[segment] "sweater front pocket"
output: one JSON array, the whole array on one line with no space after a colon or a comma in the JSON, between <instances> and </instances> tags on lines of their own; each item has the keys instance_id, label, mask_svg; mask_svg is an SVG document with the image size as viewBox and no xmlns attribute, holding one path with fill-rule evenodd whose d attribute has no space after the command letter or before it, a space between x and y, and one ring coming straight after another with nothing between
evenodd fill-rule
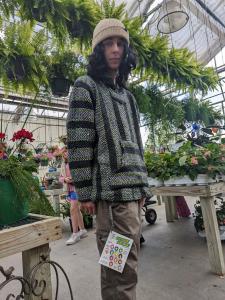
<instances>
[{"instance_id":1,"label":"sweater front pocket","mask_svg":"<svg viewBox=\"0 0 225 300\"><path fill-rule=\"evenodd\" d=\"M148 185L147 179L146 168L142 157L140 151L138 144L134 143L130 141L125 141L120 141L121 149L121 164L115 172L111 175L110 180L110 186L112 190L127 188L147 187Z\"/></svg>"}]
</instances>

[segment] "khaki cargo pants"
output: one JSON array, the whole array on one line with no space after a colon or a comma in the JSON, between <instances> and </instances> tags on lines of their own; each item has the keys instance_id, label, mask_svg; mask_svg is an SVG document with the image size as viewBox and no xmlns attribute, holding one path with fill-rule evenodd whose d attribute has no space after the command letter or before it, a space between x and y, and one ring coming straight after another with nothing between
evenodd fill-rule
<instances>
[{"instance_id":1,"label":"khaki cargo pants","mask_svg":"<svg viewBox=\"0 0 225 300\"><path fill-rule=\"evenodd\" d=\"M138 201L134 201L122 203L113 203L104 201L100 201L97 203L96 220L96 226L97 244L100 256L102 252L109 233L111 229L112 224L110 215L112 215L113 221L113 230L128 237L133 239L134 241L122 274L104 266L101 266L101 282L102 300L136 300L137 269L138 265L138 257L140 246L141 209L140 205Z\"/></svg>"}]
</instances>

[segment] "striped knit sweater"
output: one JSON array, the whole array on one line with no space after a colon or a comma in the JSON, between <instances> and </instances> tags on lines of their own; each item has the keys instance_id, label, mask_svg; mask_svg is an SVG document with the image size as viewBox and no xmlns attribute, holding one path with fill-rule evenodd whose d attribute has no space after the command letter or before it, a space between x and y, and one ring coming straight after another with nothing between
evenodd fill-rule
<instances>
[{"instance_id":1,"label":"striped knit sweater","mask_svg":"<svg viewBox=\"0 0 225 300\"><path fill-rule=\"evenodd\" d=\"M139 116L135 99L131 93L125 89L113 89L102 83L97 83L88 76L84 76L77 79L73 88L70 98L70 106L67 121L68 148L70 169L80 201L97 201L101 200L112 201L132 201L151 195L148 187L146 169L143 159L143 150L139 126Z\"/></svg>"}]
</instances>

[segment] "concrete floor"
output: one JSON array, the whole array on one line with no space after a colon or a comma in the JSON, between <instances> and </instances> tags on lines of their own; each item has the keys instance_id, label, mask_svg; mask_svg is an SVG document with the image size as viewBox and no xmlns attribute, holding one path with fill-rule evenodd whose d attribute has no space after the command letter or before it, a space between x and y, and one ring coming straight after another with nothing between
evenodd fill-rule
<instances>
[{"instance_id":1,"label":"concrete floor","mask_svg":"<svg viewBox=\"0 0 225 300\"><path fill-rule=\"evenodd\" d=\"M199 237L196 232L193 225L193 218L187 219L181 219L173 223L166 223L164 209L164 205L160 206L155 206L158 216L156 224L152 226L143 222L143 233L146 241L141 250L139 273L139 281L137 289L137 300L225 300L225 278L210 274L207 247L205 240ZM75 300L79 299L86 300L100 300L100 284L99 275L98 255L95 243L95 230L89 231L89 236L73 246L65 246L65 242L70 234L68 224L64 224L64 233L62 239L51 244L51 259L59 263L65 270L70 279L72 286ZM5 268L13 265L15 268L15 274L22 274L21 261L21 254L17 254L0 260L0 264ZM59 300L65 300L70 299L67 287L64 280L60 279L60 283ZM0 300L6 299L6 291L0 293ZM194 198L188 203L193 212ZM223 249L225 254L225 244L223 241Z\"/></svg>"}]
</instances>

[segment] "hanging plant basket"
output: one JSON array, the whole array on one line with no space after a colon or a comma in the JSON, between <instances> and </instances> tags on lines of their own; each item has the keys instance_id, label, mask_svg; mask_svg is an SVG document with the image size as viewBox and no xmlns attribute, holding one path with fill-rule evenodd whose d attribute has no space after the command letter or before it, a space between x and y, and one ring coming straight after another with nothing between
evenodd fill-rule
<instances>
[{"instance_id":1,"label":"hanging plant basket","mask_svg":"<svg viewBox=\"0 0 225 300\"><path fill-rule=\"evenodd\" d=\"M85 34L84 32L83 25L81 21L76 22L78 23L67 22L67 27L70 34L72 38L78 38Z\"/></svg>"},{"instance_id":2,"label":"hanging plant basket","mask_svg":"<svg viewBox=\"0 0 225 300\"><path fill-rule=\"evenodd\" d=\"M47 20L46 15L43 10L41 10L38 8L32 8L31 11L33 18L37 21L41 23L48 21Z\"/></svg>"},{"instance_id":3,"label":"hanging plant basket","mask_svg":"<svg viewBox=\"0 0 225 300\"><path fill-rule=\"evenodd\" d=\"M64 97L68 96L70 88L71 82L70 80L63 78L57 77L53 77L55 78L52 78L50 83L52 94L55 96Z\"/></svg>"},{"instance_id":4,"label":"hanging plant basket","mask_svg":"<svg viewBox=\"0 0 225 300\"><path fill-rule=\"evenodd\" d=\"M20 81L24 79L26 75L26 58L22 56L18 56L16 57L11 59L11 60L6 67L6 72L7 78L11 81Z\"/></svg>"},{"instance_id":5,"label":"hanging plant basket","mask_svg":"<svg viewBox=\"0 0 225 300\"><path fill-rule=\"evenodd\" d=\"M22 199L19 198L13 185L9 179L6 179L0 178L0 199L1 197L0 206L0 226L5 226L10 225L14 223L27 217L28 213L28 203L26 200Z\"/></svg>"}]
</instances>

